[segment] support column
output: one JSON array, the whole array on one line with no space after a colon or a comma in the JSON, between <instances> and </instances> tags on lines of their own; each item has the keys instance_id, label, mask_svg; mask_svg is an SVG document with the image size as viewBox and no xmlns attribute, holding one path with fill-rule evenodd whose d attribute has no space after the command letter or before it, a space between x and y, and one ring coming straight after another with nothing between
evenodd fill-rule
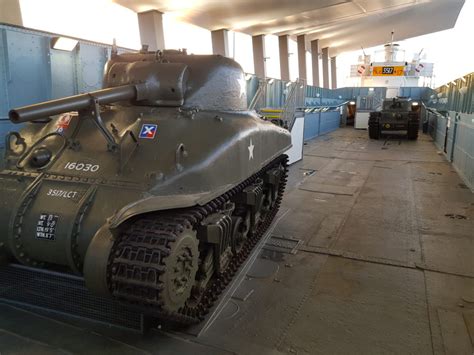
<instances>
[{"instance_id":1,"label":"support column","mask_svg":"<svg viewBox=\"0 0 474 355\"><path fill-rule=\"evenodd\" d=\"M150 10L142 13L138 13L138 20L140 36L141 41L142 45L148 45L149 50L152 51L161 50L165 48L162 14L161 12L154 10Z\"/></svg>"},{"instance_id":2,"label":"support column","mask_svg":"<svg viewBox=\"0 0 474 355\"><path fill-rule=\"evenodd\" d=\"M304 35L298 35L297 38L298 59L299 77L301 79L307 80L306 61L306 46L305 42L306 36Z\"/></svg>"},{"instance_id":3,"label":"support column","mask_svg":"<svg viewBox=\"0 0 474 355\"><path fill-rule=\"evenodd\" d=\"M319 71L319 40L312 40L311 43L312 64L312 66L313 86L317 86L318 87L320 86Z\"/></svg>"},{"instance_id":4,"label":"support column","mask_svg":"<svg viewBox=\"0 0 474 355\"><path fill-rule=\"evenodd\" d=\"M220 29L220 30L211 31L211 35L212 43L213 54L218 54L227 57L231 56L230 55L229 51L228 38L228 30L224 29Z\"/></svg>"},{"instance_id":5,"label":"support column","mask_svg":"<svg viewBox=\"0 0 474 355\"><path fill-rule=\"evenodd\" d=\"M336 56L332 56L334 57L331 57L331 87L332 89L336 89L337 87L337 69L336 60Z\"/></svg>"},{"instance_id":6,"label":"support column","mask_svg":"<svg viewBox=\"0 0 474 355\"><path fill-rule=\"evenodd\" d=\"M258 35L252 37L253 51L254 66L255 74L260 78L266 78L265 61L265 52L264 39L264 35Z\"/></svg>"},{"instance_id":7,"label":"support column","mask_svg":"<svg viewBox=\"0 0 474 355\"><path fill-rule=\"evenodd\" d=\"M323 87L325 88L329 88L329 47L326 47L322 49L322 60L323 78Z\"/></svg>"},{"instance_id":8,"label":"support column","mask_svg":"<svg viewBox=\"0 0 474 355\"><path fill-rule=\"evenodd\" d=\"M19 0L0 0L0 23L5 23L19 26L23 26L21 11Z\"/></svg>"},{"instance_id":9,"label":"support column","mask_svg":"<svg viewBox=\"0 0 474 355\"><path fill-rule=\"evenodd\" d=\"M280 35L279 38L279 48L280 66L280 70L281 80L288 81L290 81L289 62L289 53L288 44L289 36L287 35Z\"/></svg>"}]
</instances>

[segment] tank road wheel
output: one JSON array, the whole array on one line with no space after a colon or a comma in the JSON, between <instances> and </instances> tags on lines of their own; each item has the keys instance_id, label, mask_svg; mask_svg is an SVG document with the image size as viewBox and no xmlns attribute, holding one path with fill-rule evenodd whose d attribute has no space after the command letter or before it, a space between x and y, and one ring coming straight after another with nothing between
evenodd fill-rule
<instances>
[{"instance_id":1,"label":"tank road wheel","mask_svg":"<svg viewBox=\"0 0 474 355\"><path fill-rule=\"evenodd\" d=\"M240 253L247 239L247 235L249 230L250 220L250 213L248 213L245 219L241 217L236 216L232 216L233 227L232 234L233 235L232 250L233 254L236 255Z\"/></svg>"},{"instance_id":2,"label":"tank road wheel","mask_svg":"<svg viewBox=\"0 0 474 355\"><path fill-rule=\"evenodd\" d=\"M194 284L199 261L198 240L196 237L196 232L190 229L185 229L178 238L171 246L170 254L162 261L165 266L165 271L159 278L163 285L163 289L160 295L163 309L171 312L176 311L183 307L190 296L192 288Z\"/></svg>"},{"instance_id":3,"label":"tank road wheel","mask_svg":"<svg viewBox=\"0 0 474 355\"><path fill-rule=\"evenodd\" d=\"M279 166L266 172L265 180L264 199L262 208L264 213L267 213L272 210L275 206L278 197L279 187L281 182L281 178L285 171L284 167L280 164Z\"/></svg>"}]
</instances>

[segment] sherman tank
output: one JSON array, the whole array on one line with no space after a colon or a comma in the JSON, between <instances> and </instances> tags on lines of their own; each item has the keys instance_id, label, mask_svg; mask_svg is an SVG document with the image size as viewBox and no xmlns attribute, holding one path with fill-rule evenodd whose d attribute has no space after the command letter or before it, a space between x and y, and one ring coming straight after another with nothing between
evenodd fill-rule
<instances>
[{"instance_id":1,"label":"sherman tank","mask_svg":"<svg viewBox=\"0 0 474 355\"><path fill-rule=\"evenodd\" d=\"M181 325L187 325L201 321L270 224L280 205L287 177L287 159L285 152L291 145L290 132L267 121L247 109L246 82L241 67L231 59L215 55L187 55L184 51L167 51L113 54L104 69L104 89L15 109L9 112L10 121L25 124L17 131L6 136L5 169L0 172L0 260L81 275L91 292L118 300L144 314Z\"/></svg>"},{"instance_id":2,"label":"sherman tank","mask_svg":"<svg viewBox=\"0 0 474 355\"><path fill-rule=\"evenodd\" d=\"M380 135L383 133L398 131L406 131L406 136L408 139L415 140L418 138L418 133L420 122L420 103L407 98L397 97L399 98L387 99L383 101L382 111L370 112L368 124L369 136L372 139L379 139Z\"/></svg>"}]
</instances>

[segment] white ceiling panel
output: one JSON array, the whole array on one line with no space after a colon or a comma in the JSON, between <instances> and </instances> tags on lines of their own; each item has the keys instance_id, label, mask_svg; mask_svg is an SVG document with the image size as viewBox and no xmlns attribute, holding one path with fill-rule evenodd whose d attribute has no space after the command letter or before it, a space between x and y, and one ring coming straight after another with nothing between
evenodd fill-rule
<instances>
[{"instance_id":1,"label":"white ceiling panel","mask_svg":"<svg viewBox=\"0 0 474 355\"><path fill-rule=\"evenodd\" d=\"M180 20L212 30L225 28L242 32L252 35L265 34L286 34L295 35L306 34L308 42L313 39L320 39L322 47L330 47L330 56L343 52L382 44L390 40L390 32L394 29L396 39L400 40L447 29L454 27L457 18L466 0L226 0L113 0L116 2L137 12L155 9L164 13L171 13Z\"/></svg>"}]
</instances>

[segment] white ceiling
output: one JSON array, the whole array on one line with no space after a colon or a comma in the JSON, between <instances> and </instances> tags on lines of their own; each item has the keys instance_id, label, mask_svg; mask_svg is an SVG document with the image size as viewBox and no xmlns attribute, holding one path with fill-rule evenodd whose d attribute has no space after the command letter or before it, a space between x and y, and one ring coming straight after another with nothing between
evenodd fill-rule
<instances>
[{"instance_id":1,"label":"white ceiling","mask_svg":"<svg viewBox=\"0 0 474 355\"><path fill-rule=\"evenodd\" d=\"M182 21L190 23L212 30L222 29L235 30L252 35L265 34L274 34L307 35L307 48L309 48L309 40L320 39L320 48L329 47L331 56L344 52L386 43L390 38L390 31L395 30L395 40L401 40L454 27L457 18L466 0L261 0L113 0L117 3L138 12L155 9L164 13L171 13Z\"/></svg>"}]
</instances>

